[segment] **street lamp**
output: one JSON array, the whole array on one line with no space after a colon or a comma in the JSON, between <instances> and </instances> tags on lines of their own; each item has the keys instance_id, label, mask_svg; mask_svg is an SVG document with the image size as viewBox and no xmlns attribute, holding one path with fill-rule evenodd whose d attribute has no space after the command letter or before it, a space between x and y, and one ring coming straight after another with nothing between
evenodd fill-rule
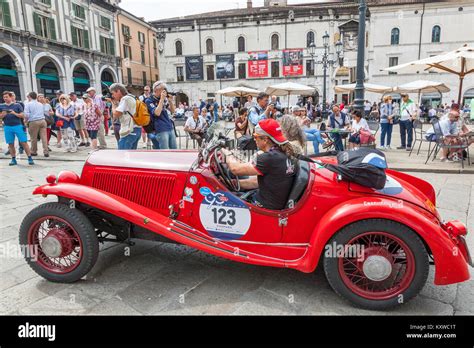
<instances>
[{"instance_id":1,"label":"street lamp","mask_svg":"<svg viewBox=\"0 0 474 348\"><path fill-rule=\"evenodd\" d=\"M323 104L322 115L324 120L327 114L327 97L326 93L327 85L327 69L334 66L338 61L341 66L341 57L343 57L343 44L339 41L335 44L337 57L338 59L334 59L333 54L329 52L330 47L329 42L329 35L326 31L322 38L323 40L324 53L322 55L320 60L315 63L321 64L324 72L323 77ZM313 57L316 55L316 46L314 42L310 42L312 43L308 47L309 54L310 54L314 63Z\"/></svg>"},{"instance_id":2,"label":"street lamp","mask_svg":"<svg viewBox=\"0 0 474 348\"><path fill-rule=\"evenodd\" d=\"M355 94L354 107L356 110L360 110L363 115L364 109L364 95L365 91L364 84L365 73L364 70L365 38L365 34L366 26L365 28L366 12L367 7L365 0L359 0L359 20L358 41L357 68Z\"/></svg>"}]
</instances>

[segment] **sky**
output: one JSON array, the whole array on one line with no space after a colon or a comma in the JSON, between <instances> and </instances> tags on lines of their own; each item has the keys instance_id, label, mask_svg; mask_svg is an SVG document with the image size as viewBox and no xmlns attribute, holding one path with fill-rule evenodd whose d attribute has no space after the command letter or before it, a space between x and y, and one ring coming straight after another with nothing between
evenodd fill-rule
<instances>
[{"instance_id":1,"label":"sky","mask_svg":"<svg viewBox=\"0 0 474 348\"><path fill-rule=\"evenodd\" d=\"M247 4L247 0L122 0L121 7L139 17L143 17L148 21L167 18L177 17L221 10L240 8L246 8ZM288 4L314 3L323 0L288 0ZM264 0L253 0L253 7L263 6Z\"/></svg>"}]
</instances>

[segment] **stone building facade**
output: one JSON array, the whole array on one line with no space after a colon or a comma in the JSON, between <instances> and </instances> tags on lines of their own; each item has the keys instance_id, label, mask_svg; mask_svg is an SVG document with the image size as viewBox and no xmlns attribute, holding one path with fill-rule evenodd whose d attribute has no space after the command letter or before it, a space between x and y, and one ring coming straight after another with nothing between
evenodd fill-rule
<instances>
[{"instance_id":1,"label":"stone building facade","mask_svg":"<svg viewBox=\"0 0 474 348\"><path fill-rule=\"evenodd\" d=\"M100 91L111 83L121 81L120 70L120 59L117 54L116 41L116 7L114 1L96 0L0 0L0 90L14 90L23 100L28 91L34 90L52 96L55 90L60 89L66 92L76 91L82 93L90 86L94 86Z\"/></svg>"},{"instance_id":2,"label":"stone building facade","mask_svg":"<svg viewBox=\"0 0 474 348\"><path fill-rule=\"evenodd\" d=\"M163 79L173 86L176 91L181 92L181 99L195 102L200 98L214 97L214 92L225 87L241 84L261 90L270 85L287 81L302 83L316 88L316 98L323 94L323 67L319 63L323 52L322 37L327 31L329 35L330 51L335 59L335 43L340 39L343 43L345 57L328 69L327 101L346 102L351 99L350 95L334 94L334 85L354 82L357 53L358 23L358 1L337 2L329 1L289 6L285 0L269 0L261 7L252 7L252 1L248 2L247 8L215 12L150 22L158 31L159 67ZM457 98L458 88L457 79L454 75L421 73L416 75L390 74L381 70L394 64L399 64L457 48L465 44L474 45L474 3L469 0L441 1L419 0L368 0L366 23L365 71L366 81L394 86L418 79L433 79L447 83L453 91L444 95L443 101L448 102ZM284 74L283 69L285 50L301 49L300 58L302 65L297 75L291 76ZM254 64L255 51L264 51L268 53L267 74L256 78L249 77L249 64ZM217 78L221 55L234 57L234 74L231 78ZM186 63L196 66L196 57L202 57L202 71L198 79L188 79L186 72ZM472 76L467 76L462 93L467 98L474 94ZM312 58L307 46L313 39L316 45L316 56ZM393 29L398 29L398 43L391 43ZM381 96L367 93L367 100L379 100ZM435 95L424 95L422 99L437 100ZM296 102L296 97L291 97L291 103Z\"/></svg>"}]
</instances>

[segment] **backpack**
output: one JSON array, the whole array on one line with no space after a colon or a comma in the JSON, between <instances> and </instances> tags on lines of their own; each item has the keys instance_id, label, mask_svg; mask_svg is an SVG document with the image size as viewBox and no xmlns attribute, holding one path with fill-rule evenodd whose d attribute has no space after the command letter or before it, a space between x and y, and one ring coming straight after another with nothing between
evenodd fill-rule
<instances>
[{"instance_id":1,"label":"backpack","mask_svg":"<svg viewBox=\"0 0 474 348\"><path fill-rule=\"evenodd\" d=\"M153 122L151 117L147 106L145 102L142 101L138 98L131 96L135 99L136 103L136 111L134 115L130 113L129 113L131 117L132 116L134 123L138 126L139 126L143 127L146 133L152 133L154 130Z\"/></svg>"},{"instance_id":2,"label":"backpack","mask_svg":"<svg viewBox=\"0 0 474 348\"><path fill-rule=\"evenodd\" d=\"M340 152L337 157L338 165L327 164L325 167L341 176L343 180L356 183L362 186L368 187L379 190L383 189L386 184L386 173L387 163L384 153L376 149L364 148L360 148L355 150Z\"/></svg>"}]
</instances>

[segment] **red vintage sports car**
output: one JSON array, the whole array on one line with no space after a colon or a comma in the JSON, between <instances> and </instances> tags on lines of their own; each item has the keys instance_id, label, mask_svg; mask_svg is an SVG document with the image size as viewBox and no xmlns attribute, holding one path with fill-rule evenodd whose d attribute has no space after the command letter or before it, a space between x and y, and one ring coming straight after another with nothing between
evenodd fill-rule
<instances>
[{"instance_id":1,"label":"red vintage sports car","mask_svg":"<svg viewBox=\"0 0 474 348\"><path fill-rule=\"evenodd\" d=\"M418 294L426 282L431 261L435 266L435 284L444 285L467 281L469 277L468 264L472 264L464 237L467 233L466 227L458 221L443 222L436 208L435 192L429 183L404 173L387 170L387 185L380 191L346 181L320 164L301 161L286 209L279 211L267 210L253 205L245 200L246 194L238 192L238 183L228 170L221 150L225 145L224 141L213 138L199 151L97 151L89 157L80 176L70 171L48 176L46 185L36 188L33 194L58 197L58 202L40 205L25 217L20 229L20 245L24 246L26 260L38 274L53 282L75 282L88 273L97 261L100 242L111 241L133 244L133 238L181 243L213 255L249 264L296 269L306 273L313 272L320 263L334 291L359 307L376 310L386 309L406 302ZM334 163L334 158L328 157L320 161Z\"/></svg>"}]
</instances>

